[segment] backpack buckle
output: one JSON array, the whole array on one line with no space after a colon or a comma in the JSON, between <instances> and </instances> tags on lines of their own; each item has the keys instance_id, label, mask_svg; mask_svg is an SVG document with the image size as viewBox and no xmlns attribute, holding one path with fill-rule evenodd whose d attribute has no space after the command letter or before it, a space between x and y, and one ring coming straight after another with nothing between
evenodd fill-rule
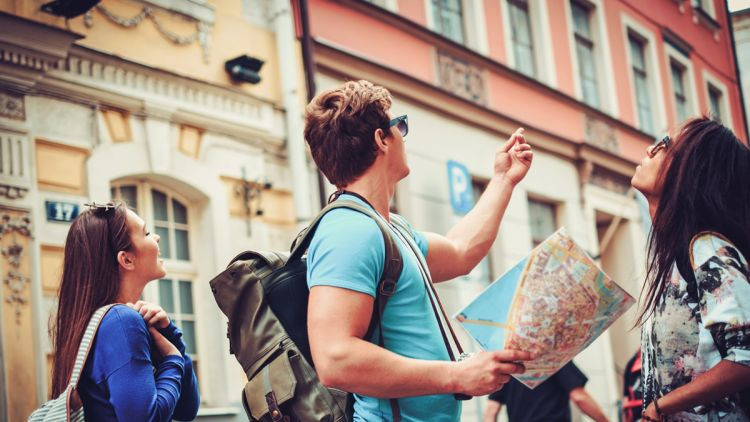
<instances>
[{"instance_id":1,"label":"backpack buckle","mask_svg":"<svg viewBox=\"0 0 750 422\"><path fill-rule=\"evenodd\" d=\"M397 282L396 284L396 280L388 278L382 281L379 288L379 293L384 296L391 296L395 293Z\"/></svg>"}]
</instances>

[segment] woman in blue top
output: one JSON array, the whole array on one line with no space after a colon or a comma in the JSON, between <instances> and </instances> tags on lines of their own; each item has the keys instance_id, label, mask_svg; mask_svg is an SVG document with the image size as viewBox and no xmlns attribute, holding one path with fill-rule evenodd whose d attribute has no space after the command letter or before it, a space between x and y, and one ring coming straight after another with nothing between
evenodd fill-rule
<instances>
[{"instance_id":1,"label":"woman in blue top","mask_svg":"<svg viewBox=\"0 0 750 422\"><path fill-rule=\"evenodd\" d=\"M74 220L67 235L56 322L52 330L54 364L51 397L57 397L68 386L78 346L91 315L101 306L119 302L104 317L94 340L78 386L78 391L88 419L100 421L162 421L195 419L200 401L197 384L191 360L186 353L181 331L173 324L162 308L138 300L147 283L165 276L163 261L159 257L159 236L148 232L142 219L123 204L93 205Z\"/></svg>"}]
</instances>

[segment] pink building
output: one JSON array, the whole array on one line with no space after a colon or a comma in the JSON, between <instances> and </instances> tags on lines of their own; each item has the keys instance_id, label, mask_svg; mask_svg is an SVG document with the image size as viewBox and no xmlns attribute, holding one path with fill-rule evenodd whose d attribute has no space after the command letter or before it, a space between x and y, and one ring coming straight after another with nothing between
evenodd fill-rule
<instances>
[{"instance_id":1,"label":"pink building","mask_svg":"<svg viewBox=\"0 0 750 422\"><path fill-rule=\"evenodd\" d=\"M317 91L350 79L367 79L387 87L395 96L394 114L409 113L411 129L407 142L412 175L400 185L395 206L420 229L445 232L457 218L451 207L450 182L444 167L449 160L458 161L469 170L476 194L490 173L493 151L520 125L537 152L533 169L514 195L492 253L470 276L440 287L450 312L455 310L526 254L529 248L560 226L566 226L571 234L601 260L602 268L636 297L642 284L648 221L628 179L653 139L675 130L682 120L704 113L713 114L745 141L747 132L732 46L731 25L724 0L307 0ZM639 330L631 330L633 309L576 360L590 377L590 388L614 419L620 395L622 368L639 346ZM465 404L464 417L473 419L482 404Z\"/></svg>"}]
</instances>

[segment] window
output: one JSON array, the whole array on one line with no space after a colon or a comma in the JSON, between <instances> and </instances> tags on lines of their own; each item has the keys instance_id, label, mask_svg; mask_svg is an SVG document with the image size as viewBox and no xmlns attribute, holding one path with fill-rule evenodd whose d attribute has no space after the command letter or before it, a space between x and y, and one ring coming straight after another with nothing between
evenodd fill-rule
<instances>
[{"instance_id":1,"label":"window","mask_svg":"<svg viewBox=\"0 0 750 422\"><path fill-rule=\"evenodd\" d=\"M195 363L195 371L198 376L198 358L195 308L194 304L193 283L197 273L191 260L192 253L189 244L190 233L189 222L189 211L184 201L175 197L166 190L159 189L148 183L133 183L126 182L115 184L111 189L112 199L125 201L130 208L137 212L146 223L147 228L160 236L160 253L165 263L168 277L151 284L144 290L143 299L161 305L168 314L171 320L182 330L187 352Z\"/></svg>"},{"instance_id":2,"label":"window","mask_svg":"<svg viewBox=\"0 0 750 422\"><path fill-rule=\"evenodd\" d=\"M673 90L676 110L676 115L678 122L682 122L688 118L690 114L685 84L685 77L686 69L681 64L671 61L670 63L672 83Z\"/></svg>"},{"instance_id":3,"label":"window","mask_svg":"<svg viewBox=\"0 0 750 422\"><path fill-rule=\"evenodd\" d=\"M494 281L492 270L491 251L479 262L479 264L470 271L470 273L463 277L464 280L471 281L475 281L487 284ZM486 188L487 184L487 180L482 180L472 179L472 189L475 204Z\"/></svg>"},{"instance_id":4,"label":"window","mask_svg":"<svg viewBox=\"0 0 750 422\"><path fill-rule=\"evenodd\" d=\"M723 122L722 106L721 108L722 98L722 91L718 88L709 83L708 87L709 107L712 118L719 122Z\"/></svg>"},{"instance_id":5,"label":"window","mask_svg":"<svg viewBox=\"0 0 750 422\"><path fill-rule=\"evenodd\" d=\"M594 53L594 44L590 19L590 9L576 1L571 1L571 9L573 20L575 44L581 88L583 97L583 101L593 107L598 107L600 99L598 89L597 72Z\"/></svg>"},{"instance_id":6,"label":"window","mask_svg":"<svg viewBox=\"0 0 750 422\"><path fill-rule=\"evenodd\" d=\"M653 133L653 126L651 104L649 92L649 84L644 49L645 51L645 41L631 33L628 38L629 42L636 103L636 107L640 129L649 133Z\"/></svg>"},{"instance_id":7,"label":"window","mask_svg":"<svg viewBox=\"0 0 750 422\"><path fill-rule=\"evenodd\" d=\"M458 43L464 43L465 36L464 29L464 21L462 0L432 0L432 6L435 30L444 36Z\"/></svg>"},{"instance_id":8,"label":"window","mask_svg":"<svg viewBox=\"0 0 750 422\"><path fill-rule=\"evenodd\" d=\"M557 230L557 206L553 203L529 198L528 203L532 245L535 247L545 240Z\"/></svg>"},{"instance_id":9,"label":"window","mask_svg":"<svg viewBox=\"0 0 750 422\"><path fill-rule=\"evenodd\" d=\"M529 6L526 0L508 0L509 15L511 27L511 36L513 45L515 64L516 69L528 76L534 77L536 72L533 41L529 11Z\"/></svg>"},{"instance_id":10,"label":"window","mask_svg":"<svg viewBox=\"0 0 750 422\"><path fill-rule=\"evenodd\" d=\"M158 302L169 315L170 319L183 331L183 336L186 346L186 352L192 357L197 354L195 328L195 318L193 300L193 288L192 281L168 278L158 280Z\"/></svg>"}]
</instances>

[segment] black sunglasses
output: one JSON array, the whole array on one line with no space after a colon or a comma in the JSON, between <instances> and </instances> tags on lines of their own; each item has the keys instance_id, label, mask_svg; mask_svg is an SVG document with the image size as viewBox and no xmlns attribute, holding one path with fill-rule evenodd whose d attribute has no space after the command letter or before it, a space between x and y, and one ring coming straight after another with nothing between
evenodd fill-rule
<instances>
[{"instance_id":1,"label":"black sunglasses","mask_svg":"<svg viewBox=\"0 0 750 422\"><path fill-rule=\"evenodd\" d=\"M389 122L389 128L395 126L400 133L403 138L408 134L409 128L408 123L408 119L407 115L403 115L392 119Z\"/></svg>"},{"instance_id":2,"label":"black sunglasses","mask_svg":"<svg viewBox=\"0 0 750 422\"><path fill-rule=\"evenodd\" d=\"M671 143L671 139L668 135L657 141L647 150L647 154L649 158L653 158L656 154L658 152L663 149L666 151Z\"/></svg>"}]
</instances>

